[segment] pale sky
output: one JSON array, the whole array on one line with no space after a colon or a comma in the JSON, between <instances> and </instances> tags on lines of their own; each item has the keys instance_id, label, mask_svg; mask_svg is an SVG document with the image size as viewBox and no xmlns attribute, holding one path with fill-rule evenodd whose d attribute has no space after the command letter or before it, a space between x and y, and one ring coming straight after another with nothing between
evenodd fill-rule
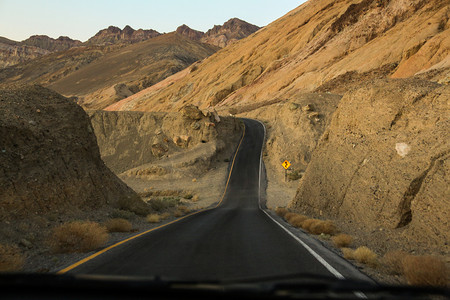
<instances>
[{"instance_id":1,"label":"pale sky","mask_svg":"<svg viewBox=\"0 0 450 300\"><path fill-rule=\"evenodd\" d=\"M221 25L231 18L236 17L248 22L262 27L279 18L306 1L306 0L169 0L120 0L0 0L0 36L19 41L26 39L32 35L42 34L55 38L62 36L68 36L73 39L84 41L93 36L100 30L112 25L122 28L126 25L130 25L133 29L154 29L161 33L175 31L178 26L185 24L195 30L206 31L216 25Z\"/></svg>"}]
</instances>

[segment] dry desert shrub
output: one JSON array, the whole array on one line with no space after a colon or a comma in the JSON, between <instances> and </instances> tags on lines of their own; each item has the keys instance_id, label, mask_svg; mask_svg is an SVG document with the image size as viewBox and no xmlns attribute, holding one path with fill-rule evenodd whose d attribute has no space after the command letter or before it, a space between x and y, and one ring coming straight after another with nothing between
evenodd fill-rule
<instances>
[{"instance_id":1,"label":"dry desert shrub","mask_svg":"<svg viewBox=\"0 0 450 300\"><path fill-rule=\"evenodd\" d=\"M289 213L289 210L284 207L276 207L275 209L275 213L279 216L283 218L284 218L287 213Z\"/></svg>"},{"instance_id":2,"label":"dry desert shrub","mask_svg":"<svg viewBox=\"0 0 450 300\"><path fill-rule=\"evenodd\" d=\"M199 196L198 194L197 194L193 196L191 200L194 202L198 202L200 197Z\"/></svg>"},{"instance_id":3,"label":"dry desert shrub","mask_svg":"<svg viewBox=\"0 0 450 300\"><path fill-rule=\"evenodd\" d=\"M286 213L285 213L283 218L288 222L289 222L290 218L291 218L297 215L296 213L288 212Z\"/></svg>"},{"instance_id":4,"label":"dry desert shrub","mask_svg":"<svg viewBox=\"0 0 450 300\"><path fill-rule=\"evenodd\" d=\"M320 220L312 219L308 219L304 221L302 225L302 228L307 231L310 231L310 226L311 228L312 224Z\"/></svg>"},{"instance_id":5,"label":"dry desert shrub","mask_svg":"<svg viewBox=\"0 0 450 300\"><path fill-rule=\"evenodd\" d=\"M301 228L303 223L307 218L308 217L298 214L296 214L290 218L289 219L289 223L293 226L299 228Z\"/></svg>"},{"instance_id":6,"label":"dry desert shrub","mask_svg":"<svg viewBox=\"0 0 450 300\"><path fill-rule=\"evenodd\" d=\"M50 244L54 252L60 253L81 252L88 252L96 249L104 245L109 238L106 227L102 226L96 222L86 221L75 221L73 222L65 223L53 229L50 239Z\"/></svg>"},{"instance_id":7,"label":"dry desert shrub","mask_svg":"<svg viewBox=\"0 0 450 300\"><path fill-rule=\"evenodd\" d=\"M160 215L161 220L165 220L169 218L170 218L171 214L168 212L166 212Z\"/></svg>"},{"instance_id":8,"label":"dry desert shrub","mask_svg":"<svg viewBox=\"0 0 450 300\"><path fill-rule=\"evenodd\" d=\"M181 205L177 207L177 210L181 212L184 215L189 213L190 211L190 210L187 206Z\"/></svg>"},{"instance_id":9,"label":"dry desert shrub","mask_svg":"<svg viewBox=\"0 0 450 300\"><path fill-rule=\"evenodd\" d=\"M331 239L335 246L339 248L346 247L350 246L352 244L353 240L353 238L349 235L341 233L331 238Z\"/></svg>"},{"instance_id":10,"label":"dry desert shrub","mask_svg":"<svg viewBox=\"0 0 450 300\"><path fill-rule=\"evenodd\" d=\"M377 261L377 254L375 253L367 247L366 246L362 246L357 248L354 252L354 259L359 262L371 266L376 266L378 262Z\"/></svg>"},{"instance_id":11,"label":"dry desert shrub","mask_svg":"<svg viewBox=\"0 0 450 300\"><path fill-rule=\"evenodd\" d=\"M109 233L110 232L128 232L132 230L132 225L129 221L122 218L113 218L115 219L111 219L105 222L105 225Z\"/></svg>"},{"instance_id":12,"label":"dry desert shrub","mask_svg":"<svg viewBox=\"0 0 450 300\"><path fill-rule=\"evenodd\" d=\"M25 260L19 248L14 246L4 245L0 244L0 272L7 272L20 271L22 268L24 264Z\"/></svg>"},{"instance_id":13,"label":"dry desert shrub","mask_svg":"<svg viewBox=\"0 0 450 300\"><path fill-rule=\"evenodd\" d=\"M350 248L341 248L342 254L343 252L343 257L350 260L354 260L355 259L354 256L354 250Z\"/></svg>"},{"instance_id":14,"label":"dry desert shrub","mask_svg":"<svg viewBox=\"0 0 450 300\"><path fill-rule=\"evenodd\" d=\"M309 231L312 233L317 235L322 234L327 234L331 235L335 233L337 229L336 228L335 224L331 221L327 220L328 221L317 220L316 221L312 223L309 227Z\"/></svg>"},{"instance_id":15,"label":"dry desert shrub","mask_svg":"<svg viewBox=\"0 0 450 300\"><path fill-rule=\"evenodd\" d=\"M403 273L403 260L407 255L407 253L403 251L397 250L393 250L395 251L389 251L383 256L382 263L391 274L399 275Z\"/></svg>"},{"instance_id":16,"label":"dry desert shrub","mask_svg":"<svg viewBox=\"0 0 450 300\"><path fill-rule=\"evenodd\" d=\"M159 223L161 222L161 218L160 215L156 214L148 214L146 218L147 222L152 223Z\"/></svg>"},{"instance_id":17,"label":"dry desert shrub","mask_svg":"<svg viewBox=\"0 0 450 300\"><path fill-rule=\"evenodd\" d=\"M406 256L402 261L402 265L403 273L409 284L413 285L424 286L446 286L448 282L448 270L446 265L443 261L436 257L430 256Z\"/></svg>"}]
</instances>

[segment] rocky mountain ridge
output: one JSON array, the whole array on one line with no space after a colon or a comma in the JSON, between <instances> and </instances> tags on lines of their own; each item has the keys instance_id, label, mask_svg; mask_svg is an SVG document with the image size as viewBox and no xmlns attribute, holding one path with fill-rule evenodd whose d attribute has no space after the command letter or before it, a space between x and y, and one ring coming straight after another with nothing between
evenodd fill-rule
<instances>
[{"instance_id":1,"label":"rocky mountain ridge","mask_svg":"<svg viewBox=\"0 0 450 300\"><path fill-rule=\"evenodd\" d=\"M135 30L127 24L123 29L113 26L101 30L87 41L86 44L101 45L113 44L118 43L134 43L144 41L148 39L156 37L162 34L152 29L147 30L141 29Z\"/></svg>"},{"instance_id":2,"label":"rocky mountain ridge","mask_svg":"<svg viewBox=\"0 0 450 300\"><path fill-rule=\"evenodd\" d=\"M132 103L125 99L127 109L138 110L176 110L188 102L203 107L215 106L223 108L280 98L288 99L297 93L314 91L329 82L345 79L335 86L343 88L352 81L365 80L380 76L405 77L418 76L422 78L442 82L449 82L450 59L449 8L445 0L422 1L402 1L398 0L384 1L367 0L361 1L343 1L317 0L307 2L291 12L249 37L233 44L198 65L198 69L169 87L157 90L153 89L139 99L135 98ZM197 83L193 89L187 90L183 87L193 82Z\"/></svg>"},{"instance_id":3,"label":"rocky mountain ridge","mask_svg":"<svg viewBox=\"0 0 450 300\"><path fill-rule=\"evenodd\" d=\"M74 40L66 36L61 36L56 39L51 38L45 35L34 35L20 43L24 45L33 46L38 48L47 50L51 52L61 51L69 49L73 47L81 46L82 42L78 40Z\"/></svg>"},{"instance_id":4,"label":"rocky mountain ridge","mask_svg":"<svg viewBox=\"0 0 450 300\"><path fill-rule=\"evenodd\" d=\"M205 33L190 28L186 25L183 25L177 28L177 32L190 38L201 42L217 46L223 48L232 43L236 41L246 37L252 34L260 29L260 27L246 22L237 18L232 18L226 22L222 25L216 25Z\"/></svg>"},{"instance_id":5,"label":"rocky mountain ridge","mask_svg":"<svg viewBox=\"0 0 450 300\"><path fill-rule=\"evenodd\" d=\"M162 35L162 34L152 29L134 29L127 24L123 29L115 26L110 26L97 32L94 36L84 43L80 41L64 36L54 39L45 35L35 35L23 41L19 42L0 37L0 69L11 66L55 52L68 50L75 47L88 46L110 46L120 44L129 44L141 42ZM176 32L189 38L196 41L217 46L222 48L232 42L245 37L257 31L259 27L235 18L228 21L221 26L216 25L205 33L191 29L187 25L183 25L177 28Z\"/></svg>"}]
</instances>

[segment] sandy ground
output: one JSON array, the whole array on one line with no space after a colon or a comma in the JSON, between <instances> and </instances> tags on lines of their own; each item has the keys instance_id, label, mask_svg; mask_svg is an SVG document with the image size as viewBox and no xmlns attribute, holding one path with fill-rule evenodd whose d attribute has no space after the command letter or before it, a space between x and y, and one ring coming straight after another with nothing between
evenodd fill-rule
<instances>
[{"instance_id":1,"label":"sandy ground","mask_svg":"<svg viewBox=\"0 0 450 300\"><path fill-rule=\"evenodd\" d=\"M226 182L228 175L228 162L216 162L210 169L209 171L202 176L194 177L186 177L174 180L159 179L147 179L131 177L124 175L119 176L124 182L139 194L146 200L145 194L150 192L154 193L163 192L179 192L180 194L187 193L191 193L193 196L198 195L198 201L194 201L187 199L183 199L184 204L194 210L208 207L219 202L224 192Z\"/></svg>"}]
</instances>

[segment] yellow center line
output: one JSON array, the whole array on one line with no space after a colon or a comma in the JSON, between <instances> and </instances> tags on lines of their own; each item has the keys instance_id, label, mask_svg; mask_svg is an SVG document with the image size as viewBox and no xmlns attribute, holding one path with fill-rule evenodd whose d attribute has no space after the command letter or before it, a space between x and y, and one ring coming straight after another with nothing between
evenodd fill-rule
<instances>
[{"instance_id":1,"label":"yellow center line","mask_svg":"<svg viewBox=\"0 0 450 300\"><path fill-rule=\"evenodd\" d=\"M155 228L150 229L144 232L140 233L121 241L114 244L91 255L59 271L55 274L63 274L85 263L106 252L118 246L148 233L162 228L182 220L186 218L208 210L214 209L220 206L225 196L229 183L237 155L238 153L245 135L245 126L244 124L243 133L241 139L234 155L228 177L225 188L220 201L215 207L202 209L200 210L162 225Z\"/></svg>"}]
</instances>

